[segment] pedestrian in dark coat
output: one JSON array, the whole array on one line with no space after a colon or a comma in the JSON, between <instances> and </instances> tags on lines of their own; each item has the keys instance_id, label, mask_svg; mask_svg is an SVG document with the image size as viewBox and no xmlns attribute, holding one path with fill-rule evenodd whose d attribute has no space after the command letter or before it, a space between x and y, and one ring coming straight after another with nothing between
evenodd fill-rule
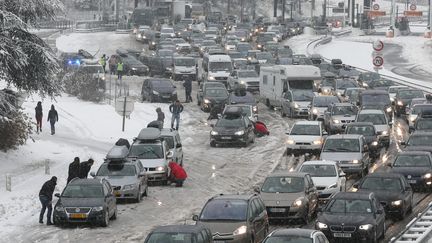
<instances>
[{"instance_id":1,"label":"pedestrian in dark coat","mask_svg":"<svg viewBox=\"0 0 432 243\"><path fill-rule=\"evenodd\" d=\"M35 116L37 123L37 133L42 132L42 123L43 113L41 101L40 100L37 104L37 106L35 108Z\"/></svg>"},{"instance_id":2,"label":"pedestrian in dark coat","mask_svg":"<svg viewBox=\"0 0 432 243\"><path fill-rule=\"evenodd\" d=\"M171 124L171 128L174 129L174 121L176 121L176 130L180 129L179 128L180 114L183 110L184 109L182 104L181 104L179 100L176 100L175 103L171 104L169 107L169 109L172 114Z\"/></svg>"},{"instance_id":3,"label":"pedestrian in dark coat","mask_svg":"<svg viewBox=\"0 0 432 243\"><path fill-rule=\"evenodd\" d=\"M53 176L51 179L44 183L39 193L39 198L42 205L42 209L41 210L39 219L39 223L43 224L43 217L45 213L46 209L48 209L47 216L47 225L52 225L51 217L52 211L52 198L55 188L57 180L57 177Z\"/></svg>"},{"instance_id":4,"label":"pedestrian in dark coat","mask_svg":"<svg viewBox=\"0 0 432 243\"><path fill-rule=\"evenodd\" d=\"M224 108L223 105L219 104L216 104L211 108L209 116L207 120L217 119L219 118L218 115L222 113Z\"/></svg>"},{"instance_id":5,"label":"pedestrian in dark coat","mask_svg":"<svg viewBox=\"0 0 432 243\"><path fill-rule=\"evenodd\" d=\"M47 121L49 121L51 126L51 135L54 135L55 133L55 123L58 122L58 114L56 110L55 109L54 105L52 105L48 115L48 117Z\"/></svg>"},{"instance_id":6,"label":"pedestrian in dark coat","mask_svg":"<svg viewBox=\"0 0 432 243\"><path fill-rule=\"evenodd\" d=\"M160 107L158 107L157 109L156 107L157 117L157 121L160 122L160 128L162 129L163 127L165 116L164 112L162 111Z\"/></svg>"},{"instance_id":7,"label":"pedestrian in dark coat","mask_svg":"<svg viewBox=\"0 0 432 243\"><path fill-rule=\"evenodd\" d=\"M79 178L84 179L88 177L88 174L90 170L92 165L94 164L94 160L92 159L88 159L90 160L81 163L80 165L79 174Z\"/></svg>"},{"instance_id":8,"label":"pedestrian in dark coat","mask_svg":"<svg viewBox=\"0 0 432 243\"><path fill-rule=\"evenodd\" d=\"M186 101L185 101L186 103L193 102L192 99L191 95L192 89L192 83L191 79L186 79L183 84L183 85L185 88Z\"/></svg>"},{"instance_id":9,"label":"pedestrian in dark coat","mask_svg":"<svg viewBox=\"0 0 432 243\"><path fill-rule=\"evenodd\" d=\"M68 183L73 179L77 177L79 177L80 165L80 161L79 157L75 157L73 162L71 164L70 162L69 168L67 182Z\"/></svg>"}]
</instances>

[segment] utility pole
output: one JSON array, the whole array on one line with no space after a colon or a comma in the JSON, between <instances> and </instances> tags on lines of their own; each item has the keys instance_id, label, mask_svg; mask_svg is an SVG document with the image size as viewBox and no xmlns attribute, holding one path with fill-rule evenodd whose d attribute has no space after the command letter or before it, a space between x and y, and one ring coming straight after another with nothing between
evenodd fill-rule
<instances>
[{"instance_id":1,"label":"utility pole","mask_svg":"<svg viewBox=\"0 0 432 243\"><path fill-rule=\"evenodd\" d=\"M390 19L391 17L390 22L390 26L391 26L394 31L395 29L395 16L396 18L395 13L396 15L395 7L396 5L395 0L392 0L391 2L391 6Z\"/></svg>"},{"instance_id":2,"label":"utility pole","mask_svg":"<svg viewBox=\"0 0 432 243\"><path fill-rule=\"evenodd\" d=\"M278 0L273 0L273 6L274 4L273 8L274 7L273 11L274 9L273 13L273 17L277 17L277 10L278 4Z\"/></svg>"},{"instance_id":3,"label":"utility pole","mask_svg":"<svg viewBox=\"0 0 432 243\"><path fill-rule=\"evenodd\" d=\"M286 5L286 0L282 0L282 5L283 3L282 8L282 22L286 21L285 20Z\"/></svg>"},{"instance_id":4,"label":"utility pole","mask_svg":"<svg viewBox=\"0 0 432 243\"><path fill-rule=\"evenodd\" d=\"M239 14L241 15L240 17L242 24L244 20L244 0L240 0L241 13Z\"/></svg>"},{"instance_id":5,"label":"utility pole","mask_svg":"<svg viewBox=\"0 0 432 243\"><path fill-rule=\"evenodd\" d=\"M256 14L256 0L252 0L252 20L255 20Z\"/></svg>"},{"instance_id":6,"label":"utility pole","mask_svg":"<svg viewBox=\"0 0 432 243\"><path fill-rule=\"evenodd\" d=\"M356 5L355 0L351 0L351 25L354 26L356 16L355 13L355 7Z\"/></svg>"}]
</instances>

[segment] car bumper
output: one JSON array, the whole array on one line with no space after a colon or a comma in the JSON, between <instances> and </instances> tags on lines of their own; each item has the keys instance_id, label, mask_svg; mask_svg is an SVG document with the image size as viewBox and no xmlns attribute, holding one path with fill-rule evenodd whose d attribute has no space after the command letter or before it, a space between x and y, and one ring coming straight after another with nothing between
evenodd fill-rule
<instances>
[{"instance_id":1,"label":"car bumper","mask_svg":"<svg viewBox=\"0 0 432 243\"><path fill-rule=\"evenodd\" d=\"M129 190L114 190L113 192L114 196L118 199L128 199L137 198L138 196L138 187L137 189Z\"/></svg>"},{"instance_id":2,"label":"car bumper","mask_svg":"<svg viewBox=\"0 0 432 243\"><path fill-rule=\"evenodd\" d=\"M321 145L288 145L287 148L287 152L297 154L311 153L315 154L319 154L321 151Z\"/></svg>"},{"instance_id":3,"label":"car bumper","mask_svg":"<svg viewBox=\"0 0 432 243\"><path fill-rule=\"evenodd\" d=\"M341 240L344 242L348 241L355 242L365 242L369 243L373 237L373 232L372 230L364 231L357 230L357 226L355 232L337 232L327 229L326 230L320 229L326 236L329 240ZM343 235L346 237L341 237Z\"/></svg>"},{"instance_id":4,"label":"car bumper","mask_svg":"<svg viewBox=\"0 0 432 243\"><path fill-rule=\"evenodd\" d=\"M70 214L68 214L64 211L57 211L54 209L53 219L55 223L55 224L59 225L68 224L80 224L85 223L94 224L98 224L103 221L104 221L105 212L104 210L97 212L92 211L87 214L86 218L80 219L74 219L70 218Z\"/></svg>"},{"instance_id":5,"label":"car bumper","mask_svg":"<svg viewBox=\"0 0 432 243\"><path fill-rule=\"evenodd\" d=\"M247 141L247 137L244 135L240 136L234 135L216 135L210 137L211 142L214 142L218 144L237 144L244 143Z\"/></svg>"},{"instance_id":6,"label":"car bumper","mask_svg":"<svg viewBox=\"0 0 432 243\"><path fill-rule=\"evenodd\" d=\"M308 117L309 115L309 109L305 108L300 108L296 109L293 109L293 115L297 117Z\"/></svg>"},{"instance_id":7,"label":"car bumper","mask_svg":"<svg viewBox=\"0 0 432 243\"><path fill-rule=\"evenodd\" d=\"M157 182L166 181L168 178L168 176L166 172L165 171L163 172L147 171L146 173L148 182Z\"/></svg>"},{"instance_id":8,"label":"car bumper","mask_svg":"<svg viewBox=\"0 0 432 243\"><path fill-rule=\"evenodd\" d=\"M293 220L300 219L304 218L305 211L305 207L288 207L290 206L284 207L277 207L268 206L266 209L269 219L289 220Z\"/></svg>"},{"instance_id":9,"label":"car bumper","mask_svg":"<svg viewBox=\"0 0 432 243\"><path fill-rule=\"evenodd\" d=\"M171 95L152 95L154 101L165 102L169 102L177 100L177 94L173 94Z\"/></svg>"}]
</instances>

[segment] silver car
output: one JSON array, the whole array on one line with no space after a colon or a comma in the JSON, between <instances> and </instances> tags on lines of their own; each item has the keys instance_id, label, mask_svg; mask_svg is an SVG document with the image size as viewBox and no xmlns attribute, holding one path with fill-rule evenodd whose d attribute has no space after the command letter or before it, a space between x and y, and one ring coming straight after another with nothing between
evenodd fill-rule
<instances>
[{"instance_id":1,"label":"silver car","mask_svg":"<svg viewBox=\"0 0 432 243\"><path fill-rule=\"evenodd\" d=\"M356 118L356 122L369 122L373 123L379 139L379 143L383 145L384 146L388 147L390 142L390 135L392 122L390 122L386 114L381 110L360 110Z\"/></svg>"},{"instance_id":2,"label":"silver car","mask_svg":"<svg viewBox=\"0 0 432 243\"><path fill-rule=\"evenodd\" d=\"M337 103L329 105L328 109L324 113L324 125L329 134L343 133L347 124L355 121L356 116L359 109L354 105L349 103Z\"/></svg>"},{"instance_id":3,"label":"silver car","mask_svg":"<svg viewBox=\"0 0 432 243\"><path fill-rule=\"evenodd\" d=\"M244 85L248 91L259 91L259 84L260 80L259 76L255 70L234 70L228 78L228 82L229 88L234 89L235 89L240 85Z\"/></svg>"}]
</instances>

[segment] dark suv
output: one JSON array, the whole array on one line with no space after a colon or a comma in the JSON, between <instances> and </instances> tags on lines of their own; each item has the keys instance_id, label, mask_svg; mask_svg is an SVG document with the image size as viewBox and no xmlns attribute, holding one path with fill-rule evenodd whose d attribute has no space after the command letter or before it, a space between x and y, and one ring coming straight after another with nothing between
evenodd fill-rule
<instances>
[{"instance_id":1,"label":"dark suv","mask_svg":"<svg viewBox=\"0 0 432 243\"><path fill-rule=\"evenodd\" d=\"M211 230L214 242L246 243L253 242L261 242L267 235L269 227L269 223L265 206L261 198L257 194L249 195L225 195L221 194L208 200L201 212L200 215L194 215L193 219L197 221L197 225L203 225Z\"/></svg>"},{"instance_id":2,"label":"dark suv","mask_svg":"<svg viewBox=\"0 0 432 243\"><path fill-rule=\"evenodd\" d=\"M406 107L410 105L413 98L423 98L425 97L423 91L418 89L406 88L407 89L403 89L397 90L395 97L394 106L395 104L395 113L398 117L406 114Z\"/></svg>"},{"instance_id":3,"label":"dark suv","mask_svg":"<svg viewBox=\"0 0 432 243\"><path fill-rule=\"evenodd\" d=\"M109 223L109 219L117 219L117 208L116 199L113 193L112 188L108 181L104 179L83 179L75 178L66 186L61 195L57 193L54 195L59 198L54 209L53 219L55 225L62 225L74 223L89 223L106 227Z\"/></svg>"},{"instance_id":4,"label":"dark suv","mask_svg":"<svg viewBox=\"0 0 432 243\"><path fill-rule=\"evenodd\" d=\"M315 227L323 232L328 239L341 239L345 242L358 242L362 241L367 242L378 242L378 239L383 238L386 230L385 225L385 213L383 208L373 192L339 192L331 199L318 215Z\"/></svg>"},{"instance_id":5,"label":"dark suv","mask_svg":"<svg viewBox=\"0 0 432 243\"><path fill-rule=\"evenodd\" d=\"M172 83L170 79L156 78L148 78L144 80L141 93L142 98L143 102L144 100L148 100L153 103L153 102L158 101L164 101L169 102L177 100L177 93L176 86Z\"/></svg>"}]
</instances>

